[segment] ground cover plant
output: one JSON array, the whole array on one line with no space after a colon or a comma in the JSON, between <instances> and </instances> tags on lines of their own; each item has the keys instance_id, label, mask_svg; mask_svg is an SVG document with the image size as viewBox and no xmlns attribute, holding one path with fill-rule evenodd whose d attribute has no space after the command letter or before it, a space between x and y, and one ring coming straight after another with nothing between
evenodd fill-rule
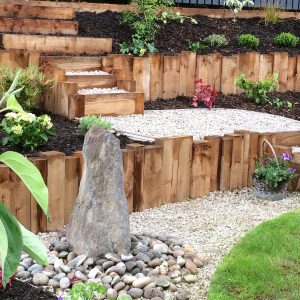
<instances>
[{"instance_id":1,"label":"ground cover plant","mask_svg":"<svg viewBox=\"0 0 300 300\"><path fill-rule=\"evenodd\" d=\"M218 95L218 91L217 90L213 88L208 84L204 84L202 79L195 79L194 84L195 82L195 87L192 99L192 105L197 108L199 104L202 103L208 108L210 109L214 107L216 99Z\"/></svg>"},{"instance_id":2,"label":"ground cover plant","mask_svg":"<svg viewBox=\"0 0 300 300\"><path fill-rule=\"evenodd\" d=\"M78 128L80 132L80 133L85 134L87 133L89 129L93 126L98 126L104 129L111 129L112 125L110 122L104 121L101 117L92 115L91 116L87 116L80 118Z\"/></svg>"},{"instance_id":3,"label":"ground cover plant","mask_svg":"<svg viewBox=\"0 0 300 300\"><path fill-rule=\"evenodd\" d=\"M218 267L213 277L208 297L209 300L262 299L299 299L300 295L299 281L300 279L299 269L300 255L300 211L298 210L283 215L260 225L250 232L236 244L228 255L226 256Z\"/></svg>"},{"instance_id":4,"label":"ground cover plant","mask_svg":"<svg viewBox=\"0 0 300 300\"><path fill-rule=\"evenodd\" d=\"M227 46L228 45L228 41L225 35L213 34L210 35L203 39L203 42L209 46L213 48L223 48Z\"/></svg>"}]
</instances>

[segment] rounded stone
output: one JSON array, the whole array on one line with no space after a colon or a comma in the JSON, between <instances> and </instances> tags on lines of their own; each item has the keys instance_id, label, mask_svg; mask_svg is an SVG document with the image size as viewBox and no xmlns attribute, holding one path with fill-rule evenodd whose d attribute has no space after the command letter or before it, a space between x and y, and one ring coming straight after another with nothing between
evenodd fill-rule
<instances>
[{"instance_id":1,"label":"rounded stone","mask_svg":"<svg viewBox=\"0 0 300 300\"><path fill-rule=\"evenodd\" d=\"M154 258L154 259L148 262L148 266L154 268L160 265L161 264L161 260L158 258Z\"/></svg>"},{"instance_id":2,"label":"rounded stone","mask_svg":"<svg viewBox=\"0 0 300 300\"><path fill-rule=\"evenodd\" d=\"M163 254L167 254L169 251L169 247L165 244L161 243L163 244L156 244L153 246L153 250L158 251Z\"/></svg>"},{"instance_id":3,"label":"rounded stone","mask_svg":"<svg viewBox=\"0 0 300 300\"><path fill-rule=\"evenodd\" d=\"M65 257L66 259L69 253L67 251L63 251L59 253L58 256L59 258L63 258L64 259Z\"/></svg>"},{"instance_id":4,"label":"rounded stone","mask_svg":"<svg viewBox=\"0 0 300 300\"><path fill-rule=\"evenodd\" d=\"M35 273L33 276L33 284L37 286L43 286L47 285L48 281L49 283L49 277L42 273Z\"/></svg>"},{"instance_id":5,"label":"rounded stone","mask_svg":"<svg viewBox=\"0 0 300 300\"><path fill-rule=\"evenodd\" d=\"M124 275L123 281L124 283L129 285L133 283L137 278L135 276L127 275L125 277Z\"/></svg>"},{"instance_id":6,"label":"rounded stone","mask_svg":"<svg viewBox=\"0 0 300 300\"><path fill-rule=\"evenodd\" d=\"M106 276L102 278L102 283L105 284L110 284L112 281L113 280L111 276Z\"/></svg>"},{"instance_id":7,"label":"rounded stone","mask_svg":"<svg viewBox=\"0 0 300 300\"><path fill-rule=\"evenodd\" d=\"M69 278L67 277L65 277L61 279L59 283L60 287L60 288L65 289L69 287L71 283L70 282Z\"/></svg>"},{"instance_id":8,"label":"rounded stone","mask_svg":"<svg viewBox=\"0 0 300 300\"><path fill-rule=\"evenodd\" d=\"M75 258L76 258L76 253L74 252L70 252L69 254L68 252L67 258L67 262L69 262Z\"/></svg>"},{"instance_id":9,"label":"rounded stone","mask_svg":"<svg viewBox=\"0 0 300 300\"><path fill-rule=\"evenodd\" d=\"M145 263L147 263L151 260L150 259L146 254L140 252L140 253L137 254L135 258L136 258L137 261L141 261Z\"/></svg>"},{"instance_id":10,"label":"rounded stone","mask_svg":"<svg viewBox=\"0 0 300 300\"><path fill-rule=\"evenodd\" d=\"M66 242L59 241L55 243L54 247L55 249L58 253L64 251L69 251L69 246L67 242Z\"/></svg>"},{"instance_id":11,"label":"rounded stone","mask_svg":"<svg viewBox=\"0 0 300 300\"><path fill-rule=\"evenodd\" d=\"M129 260L133 259L133 255L130 253L126 253L128 254L121 254L121 260L126 262L127 261L131 261Z\"/></svg>"},{"instance_id":12,"label":"rounded stone","mask_svg":"<svg viewBox=\"0 0 300 300\"><path fill-rule=\"evenodd\" d=\"M71 268L66 265L62 264L58 267L65 273L66 273L66 274L71 272Z\"/></svg>"},{"instance_id":13,"label":"rounded stone","mask_svg":"<svg viewBox=\"0 0 300 300\"><path fill-rule=\"evenodd\" d=\"M149 299L154 299L156 297L160 297L162 299L164 298L164 294L160 288L147 288L145 289L144 290L144 298Z\"/></svg>"},{"instance_id":14,"label":"rounded stone","mask_svg":"<svg viewBox=\"0 0 300 300\"><path fill-rule=\"evenodd\" d=\"M196 274L197 272L197 267L192 261L188 260L187 259L185 266L185 268L193 274Z\"/></svg>"},{"instance_id":15,"label":"rounded stone","mask_svg":"<svg viewBox=\"0 0 300 300\"><path fill-rule=\"evenodd\" d=\"M29 271L21 271L16 273L16 278L24 280L28 279L31 275Z\"/></svg>"},{"instance_id":16,"label":"rounded stone","mask_svg":"<svg viewBox=\"0 0 300 300\"><path fill-rule=\"evenodd\" d=\"M112 261L108 261L104 262L102 266L104 271L105 270L106 270L111 267L114 266L114 262Z\"/></svg>"},{"instance_id":17,"label":"rounded stone","mask_svg":"<svg viewBox=\"0 0 300 300\"><path fill-rule=\"evenodd\" d=\"M43 270L43 266L38 264L33 264L32 266L28 268L28 271L33 274L34 273L39 273Z\"/></svg>"},{"instance_id":18,"label":"rounded stone","mask_svg":"<svg viewBox=\"0 0 300 300\"><path fill-rule=\"evenodd\" d=\"M185 282L190 283L195 283L197 281L197 277L194 275L189 274L187 275L186 275L183 277L185 281Z\"/></svg>"},{"instance_id":19,"label":"rounded stone","mask_svg":"<svg viewBox=\"0 0 300 300\"><path fill-rule=\"evenodd\" d=\"M91 279L97 278L96 277L97 275L101 273L100 272L98 268L94 268L90 270L88 274L88 278Z\"/></svg>"},{"instance_id":20,"label":"rounded stone","mask_svg":"<svg viewBox=\"0 0 300 300\"><path fill-rule=\"evenodd\" d=\"M16 272L20 272L25 271L25 268L22 266L18 266Z\"/></svg>"},{"instance_id":21,"label":"rounded stone","mask_svg":"<svg viewBox=\"0 0 300 300\"><path fill-rule=\"evenodd\" d=\"M129 288L128 294L134 299L136 299L142 297L143 293L143 290L139 288L131 288L130 290Z\"/></svg>"},{"instance_id":22,"label":"rounded stone","mask_svg":"<svg viewBox=\"0 0 300 300\"><path fill-rule=\"evenodd\" d=\"M144 287L152 282L152 279L149 277L145 277L137 279L132 283L132 285L135 289L136 288L144 288Z\"/></svg>"},{"instance_id":23,"label":"rounded stone","mask_svg":"<svg viewBox=\"0 0 300 300\"><path fill-rule=\"evenodd\" d=\"M185 252L181 249L177 249L173 251L173 256L177 258L178 256L182 256L180 257L184 256Z\"/></svg>"},{"instance_id":24,"label":"rounded stone","mask_svg":"<svg viewBox=\"0 0 300 300\"><path fill-rule=\"evenodd\" d=\"M62 272L58 274L53 277L54 280L59 281L63 278L66 277L66 274Z\"/></svg>"},{"instance_id":25,"label":"rounded stone","mask_svg":"<svg viewBox=\"0 0 300 300\"><path fill-rule=\"evenodd\" d=\"M122 261L120 256L117 254L113 253L109 253L105 255L105 258L114 262L118 263Z\"/></svg>"},{"instance_id":26,"label":"rounded stone","mask_svg":"<svg viewBox=\"0 0 300 300\"><path fill-rule=\"evenodd\" d=\"M183 289L180 290L175 293L175 295L177 300L185 300L189 299L189 295L188 297L189 292L187 290Z\"/></svg>"},{"instance_id":27,"label":"rounded stone","mask_svg":"<svg viewBox=\"0 0 300 300\"><path fill-rule=\"evenodd\" d=\"M155 282L157 286L164 288L166 288L170 286L170 282L164 278L157 278Z\"/></svg>"},{"instance_id":28,"label":"rounded stone","mask_svg":"<svg viewBox=\"0 0 300 300\"><path fill-rule=\"evenodd\" d=\"M114 290L118 291L122 290L125 286L125 283L121 281L119 282L118 283L114 285Z\"/></svg>"},{"instance_id":29,"label":"rounded stone","mask_svg":"<svg viewBox=\"0 0 300 300\"><path fill-rule=\"evenodd\" d=\"M141 269L141 270L145 268L146 266L146 264L142 261L136 261L136 264L137 268Z\"/></svg>"},{"instance_id":30,"label":"rounded stone","mask_svg":"<svg viewBox=\"0 0 300 300\"><path fill-rule=\"evenodd\" d=\"M76 271L75 273L75 277L80 280L82 281L86 281L87 279L87 277L80 271Z\"/></svg>"},{"instance_id":31,"label":"rounded stone","mask_svg":"<svg viewBox=\"0 0 300 300\"><path fill-rule=\"evenodd\" d=\"M47 285L52 287L55 288L59 287L59 282L53 279L50 279Z\"/></svg>"},{"instance_id":32,"label":"rounded stone","mask_svg":"<svg viewBox=\"0 0 300 300\"><path fill-rule=\"evenodd\" d=\"M127 261L126 263L125 261L126 271L130 272L135 266L136 268L136 262L132 261Z\"/></svg>"},{"instance_id":33,"label":"rounded stone","mask_svg":"<svg viewBox=\"0 0 300 300\"><path fill-rule=\"evenodd\" d=\"M121 281L121 280L120 276L116 275L113 277L113 279L111 283L112 287L113 286L119 282Z\"/></svg>"},{"instance_id":34,"label":"rounded stone","mask_svg":"<svg viewBox=\"0 0 300 300\"><path fill-rule=\"evenodd\" d=\"M107 291L107 298L113 298L113 299L117 298L118 294L118 292L111 288L110 287Z\"/></svg>"}]
</instances>

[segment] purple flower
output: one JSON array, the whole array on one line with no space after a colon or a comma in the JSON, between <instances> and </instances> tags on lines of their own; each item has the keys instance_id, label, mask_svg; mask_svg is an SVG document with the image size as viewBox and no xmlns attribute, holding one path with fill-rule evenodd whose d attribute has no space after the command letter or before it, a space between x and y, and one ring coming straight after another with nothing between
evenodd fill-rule
<instances>
[{"instance_id":1,"label":"purple flower","mask_svg":"<svg viewBox=\"0 0 300 300\"><path fill-rule=\"evenodd\" d=\"M286 161L291 160L292 159L292 155L288 153L283 153L281 156L282 159Z\"/></svg>"},{"instance_id":2,"label":"purple flower","mask_svg":"<svg viewBox=\"0 0 300 300\"><path fill-rule=\"evenodd\" d=\"M62 296L60 296L62 295L58 296L57 300L64 300Z\"/></svg>"},{"instance_id":3,"label":"purple flower","mask_svg":"<svg viewBox=\"0 0 300 300\"><path fill-rule=\"evenodd\" d=\"M296 168L292 167L291 169L290 167L290 172L292 173L296 173Z\"/></svg>"}]
</instances>

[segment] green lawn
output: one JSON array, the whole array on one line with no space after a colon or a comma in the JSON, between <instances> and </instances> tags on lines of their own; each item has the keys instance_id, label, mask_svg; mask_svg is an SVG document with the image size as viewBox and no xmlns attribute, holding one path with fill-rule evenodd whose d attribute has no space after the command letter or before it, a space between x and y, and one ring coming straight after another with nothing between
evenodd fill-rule
<instances>
[{"instance_id":1,"label":"green lawn","mask_svg":"<svg viewBox=\"0 0 300 300\"><path fill-rule=\"evenodd\" d=\"M209 300L257 299L262 300L283 300L300 299L300 210L285 214L275 219L266 222L260 225L250 232L236 244L232 250L224 259L218 267L214 275L208 297Z\"/></svg>"}]
</instances>

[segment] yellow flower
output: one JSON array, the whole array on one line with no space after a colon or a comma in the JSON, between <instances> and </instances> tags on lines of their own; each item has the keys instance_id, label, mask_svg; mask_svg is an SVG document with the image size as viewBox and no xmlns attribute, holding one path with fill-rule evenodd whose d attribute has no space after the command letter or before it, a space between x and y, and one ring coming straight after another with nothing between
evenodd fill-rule
<instances>
[{"instance_id":1,"label":"yellow flower","mask_svg":"<svg viewBox=\"0 0 300 300\"><path fill-rule=\"evenodd\" d=\"M51 123L51 118L49 116L45 115L46 116L43 116L42 124L45 126L46 126L47 129L51 129L53 126L52 121Z\"/></svg>"},{"instance_id":2,"label":"yellow flower","mask_svg":"<svg viewBox=\"0 0 300 300\"><path fill-rule=\"evenodd\" d=\"M34 114L30 113L20 113L19 120L25 121L31 123L34 121L35 121L36 117Z\"/></svg>"},{"instance_id":3,"label":"yellow flower","mask_svg":"<svg viewBox=\"0 0 300 300\"><path fill-rule=\"evenodd\" d=\"M12 127L12 132L16 134L17 135L22 135L23 131L23 129L21 125L17 125Z\"/></svg>"},{"instance_id":4,"label":"yellow flower","mask_svg":"<svg viewBox=\"0 0 300 300\"><path fill-rule=\"evenodd\" d=\"M146 49L145 48L141 48L140 51L140 56L142 56L146 53Z\"/></svg>"}]
</instances>

